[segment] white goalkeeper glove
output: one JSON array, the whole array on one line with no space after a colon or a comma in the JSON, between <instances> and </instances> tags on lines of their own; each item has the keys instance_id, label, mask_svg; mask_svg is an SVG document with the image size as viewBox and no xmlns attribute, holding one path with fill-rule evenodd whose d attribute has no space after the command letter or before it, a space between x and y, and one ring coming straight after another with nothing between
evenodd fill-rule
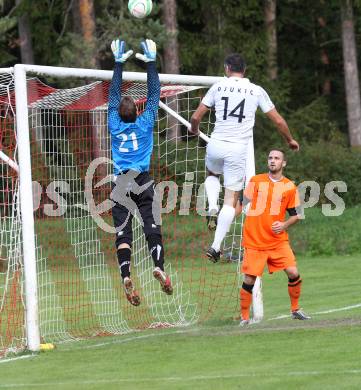
<instances>
[{"instance_id":1,"label":"white goalkeeper glove","mask_svg":"<svg viewBox=\"0 0 361 390\"><path fill-rule=\"evenodd\" d=\"M113 53L116 62L124 63L133 53L133 50L130 50L125 53L124 54L125 46L125 42L118 39L112 41L111 45L111 49Z\"/></svg>"},{"instance_id":2,"label":"white goalkeeper glove","mask_svg":"<svg viewBox=\"0 0 361 390\"><path fill-rule=\"evenodd\" d=\"M137 58L147 63L148 62L155 62L156 60L156 52L157 54L156 44L153 40L147 39L146 40L141 42L141 47L143 50L144 54L138 53L136 54L136 58Z\"/></svg>"}]
</instances>

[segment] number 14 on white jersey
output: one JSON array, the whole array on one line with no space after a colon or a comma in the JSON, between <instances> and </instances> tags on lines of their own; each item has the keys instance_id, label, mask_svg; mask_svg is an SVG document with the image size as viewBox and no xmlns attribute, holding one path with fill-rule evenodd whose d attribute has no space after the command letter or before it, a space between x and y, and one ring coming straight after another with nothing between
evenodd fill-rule
<instances>
[{"instance_id":1,"label":"number 14 on white jersey","mask_svg":"<svg viewBox=\"0 0 361 390\"><path fill-rule=\"evenodd\" d=\"M265 113L274 108L273 104L265 90L259 86L250 82L248 78L229 77L215 84L211 87L201 102L209 107L214 107L216 112L216 121L214 130L211 137L215 139L231 142L239 142L253 135L253 130L255 119L255 112L259 106Z\"/></svg>"}]
</instances>

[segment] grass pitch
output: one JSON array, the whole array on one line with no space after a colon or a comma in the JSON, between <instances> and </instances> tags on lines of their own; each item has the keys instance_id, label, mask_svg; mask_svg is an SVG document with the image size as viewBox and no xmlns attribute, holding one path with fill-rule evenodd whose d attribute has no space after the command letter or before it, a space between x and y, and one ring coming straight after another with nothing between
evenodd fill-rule
<instances>
[{"instance_id":1,"label":"grass pitch","mask_svg":"<svg viewBox=\"0 0 361 390\"><path fill-rule=\"evenodd\" d=\"M220 320L214 319L192 327L148 330L117 337L105 337L74 343L58 344L55 351L42 353L25 359L0 361L0 388L43 389L170 389L293 389L359 389L361 385L360 347L361 343L361 300L359 282L361 255L338 257L299 257L298 262L304 282L301 303L307 313L312 315L312 320L303 322L290 319L288 315L289 307L286 278L282 273L264 276L264 296L265 318L262 323L240 330L237 321L231 317Z\"/></svg>"}]
</instances>

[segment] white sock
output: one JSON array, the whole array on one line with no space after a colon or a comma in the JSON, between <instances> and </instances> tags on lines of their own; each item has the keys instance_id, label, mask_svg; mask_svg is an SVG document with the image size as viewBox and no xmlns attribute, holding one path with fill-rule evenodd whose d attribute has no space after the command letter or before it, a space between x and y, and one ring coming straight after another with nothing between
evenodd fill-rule
<instances>
[{"instance_id":1,"label":"white sock","mask_svg":"<svg viewBox=\"0 0 361 390\"><path fill-rule=\"evenodd\" d=\"M219 178L215 176L208 176L205 181L205 188L208 200L209 212L212 211L218 212L219 208L218 204L218 200L221 187L220 184Z\"/></svg>"},{"instance_id":2,"label":"white sock","mask_svg":"<svg viewBox=\"0 0 361 390\"><path fill-rule=\"evenodd\" d=\"M224 239L226 235L229 230L234 218L235 214L235 208L232 207L228 205L224 205L221 210L218 217L217 226L212 247L214 249L218 252L220 249L222 242Z\"/></svg>"}]
</instances>

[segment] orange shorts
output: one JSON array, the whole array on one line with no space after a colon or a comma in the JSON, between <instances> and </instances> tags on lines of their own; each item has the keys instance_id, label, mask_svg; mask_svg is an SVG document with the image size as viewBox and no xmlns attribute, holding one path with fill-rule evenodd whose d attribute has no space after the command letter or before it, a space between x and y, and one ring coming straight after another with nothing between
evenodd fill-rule
<instances>
[{"instance_id":1,"label":"orange shorts","mask_svg":"<svg viewBox=\"0 0 361 390\"><path fill-rule=\"evenodd\" d=\"M247 248L244 249L244 255L242 265L242 273L247 274L254 276L262 276L265 265L267 264L269 272L270 273L283 270L289 267L296 266L296 260L293 252L288 242L286 242L278 247L274 249L262 250Z\"/></svg>"}]
</instances>

